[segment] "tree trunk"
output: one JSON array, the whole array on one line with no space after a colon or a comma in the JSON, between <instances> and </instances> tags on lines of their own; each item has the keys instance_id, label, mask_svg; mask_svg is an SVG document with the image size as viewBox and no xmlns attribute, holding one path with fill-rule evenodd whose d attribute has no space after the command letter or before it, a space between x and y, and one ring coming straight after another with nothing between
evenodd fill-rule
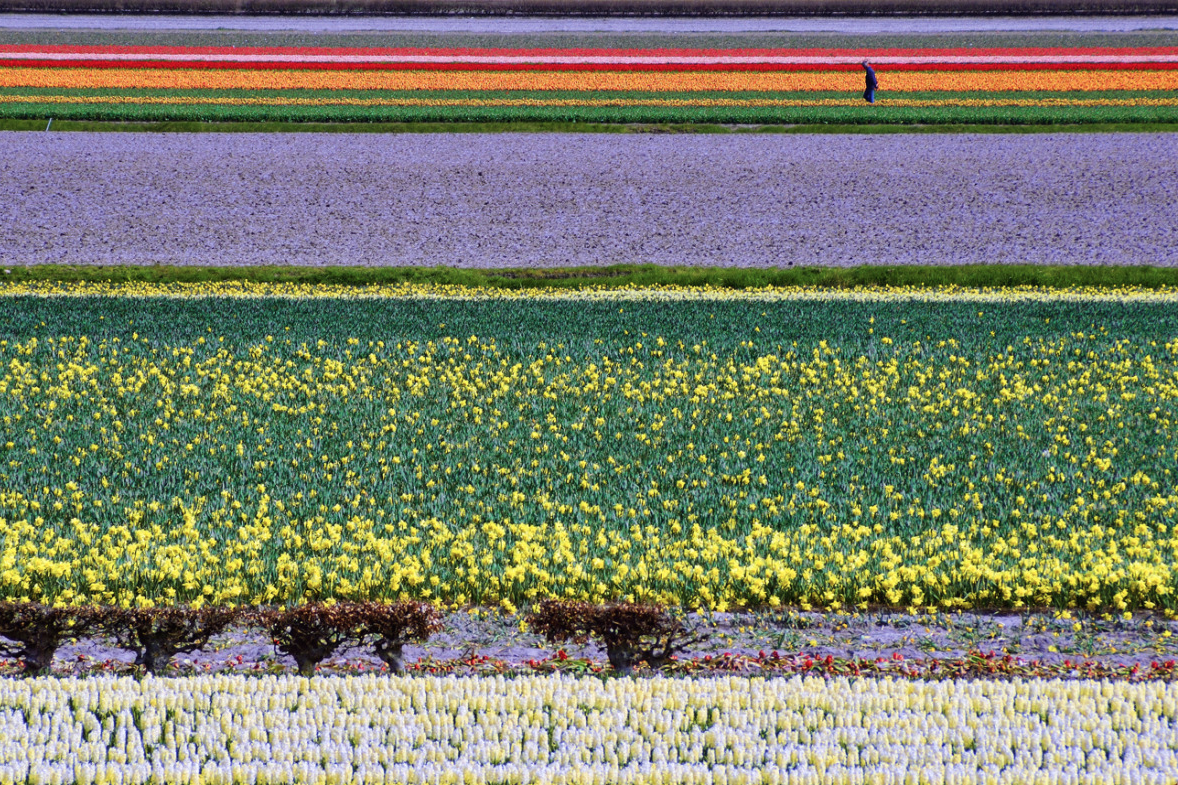
<instances>
[{"instance_id":1,"label":"tree trunk","mask_svg":"<svg viewBox=\"0 0 1178 785\"><path fill-rule=\"evenodd\" d=\"M375 652L381 660L387 664L391 672L397 675L404 675L405 669L403 655L403 642L390 640L387 638L383 638L375 645Z\"/></svg>"},{"instance_id":2,"label":"tree trunk","mask_svg":"<svg viewBox=\"0 0 1178 785\"><path fill-rule=\"evenodd\" d=\"M173 653L165 647L160 646L157 642L149 640L144 645L143 651L137 655L136 664L143 666L146 674L155 676L169 664Z\"/></svg>"},{"instance_id":3,"label":"tree trunk","mask_svg":"<svg viewBox=\"0 0 1178 785\"><path fill-rule=\"evenodd\" d=\"M314 676L317 664L320 660L306 655L301 656L294 654L299 675L310 678Z\"/></svg>"},{"instance_id":4,"label":"tree trunk","mask_svg":"<svg viewBox=\"0 0 1178 785\"><path fill-rule=\"evenodd\" d=\"M630 646L618 645L611 646L607 645L607 657L612 668L620 675L631 675L634 663L634 653Z\"/></svg>"},{"instance_id":5,"label":"tree trunk","mask_svg":"<svg viewBox=\"0 0 1178 785\"><path fill-rule=\"evenodd\" d=\"M22 657L23 671L25 675L34 676L43 675L51 672L52 662L59 643L55 640L51 642L43 641L30 642L25 648Z\"/></svg>"}]
</instances>

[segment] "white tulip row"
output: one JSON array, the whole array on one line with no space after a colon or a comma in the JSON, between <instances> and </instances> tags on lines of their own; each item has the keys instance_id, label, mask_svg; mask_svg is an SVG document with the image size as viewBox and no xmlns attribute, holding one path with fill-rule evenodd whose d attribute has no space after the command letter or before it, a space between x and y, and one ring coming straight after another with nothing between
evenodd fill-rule
<instances>
[{"instance_id":1,"label":"white tulip row","mask_svg":"<svg viewBox=\"0 0 1178 785\"><path fill-rule=\"evenodd\" d=\"M1077 681L1012 681L914 682L873 679L600 679L544 675L517 678L273 677L224 675L166 679L107 678L0 680L0 785L15 783L571 783L581 784L736 783L1171 783L1178 782L1178 684Z\"/></svg>"}]
</instances>

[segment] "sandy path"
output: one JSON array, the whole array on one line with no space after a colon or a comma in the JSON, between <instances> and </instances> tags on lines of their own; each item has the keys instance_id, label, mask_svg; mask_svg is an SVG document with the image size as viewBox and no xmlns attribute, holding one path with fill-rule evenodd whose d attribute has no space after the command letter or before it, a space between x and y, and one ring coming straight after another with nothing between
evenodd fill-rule
<instances>
[{"instance_id":1,"label":"sandy path","mask_svg":"<svg viewBox=\"0 0 1178 785\"><path fill-rule=\"evenodd\" d=\"M567 266L639 263L751 266L981 263L1178 264L1178 210L1171 187L1178 181L1178 134L884 135L728 135L458 134L454 135L24 133L0 132L0 263L203 264Z\"/></svg>"},{"instance_id":2,"label":"sandy path","mask_svg":"<svg viewBox=\"0 0 1178 785\"><path fill-rule=\"evenodd\" d=\"M29 30L140 30L144 31L191 30L292 31L322 33L362 32L513 33L569 32L718 33L763 32L830 32L852 34L1044 31L1123 32L1146 30L1178 30L1178 16L990 17L829 17L656 18L466 17L310 17L187 16L0 14L0 29Z\"/></svg>"}]
</instances>

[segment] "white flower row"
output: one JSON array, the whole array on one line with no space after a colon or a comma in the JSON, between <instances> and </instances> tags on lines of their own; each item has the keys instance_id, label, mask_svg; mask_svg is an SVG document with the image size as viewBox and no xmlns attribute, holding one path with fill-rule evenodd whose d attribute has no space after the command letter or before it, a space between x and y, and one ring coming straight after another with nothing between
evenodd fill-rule
<instances>
[{"instance_id":1,"label":"white flower row","mask_svg":"<svg viewBox=\"0 0 1178 785\"><path fill-rule=\"evenodd\" d=\"M873 679L600 679L545 675L517 678L255 677L224 675L166 679L107 678L0 680L0 783L569 783L611 785L658 783L1173 783L1178 781L1178 684L1043 680L914 682Z\"/></svg>"}]
</instances>

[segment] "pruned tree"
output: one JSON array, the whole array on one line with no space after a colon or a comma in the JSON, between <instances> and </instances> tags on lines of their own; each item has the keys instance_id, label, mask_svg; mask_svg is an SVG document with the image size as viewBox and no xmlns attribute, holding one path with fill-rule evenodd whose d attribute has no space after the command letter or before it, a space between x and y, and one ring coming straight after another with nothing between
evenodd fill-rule
<instances>
[{"instance_id":1,"label":"pruned tree","mask_svg":"<svg viewBox=\"0 0 1178 785\"><path fill-rule=\"evenodd\" d=\"M570 642L583 643L591 637L599 640L605 645L610 666L620 674L630 674L637 663L644 662L654 668L662 668L674 656L693 644L707 639L707 635L694 632L659 606L628 603L612 603L604 605L554 600L545 600L540 603L527 618L528 626L551 642Z\"/></svg>"},{"instance_id":2,"label":"pruned tree","mask_svg":"<svg viewBox=\"0 0 1178 785\"><path fill-rule=\"evenodd\" d=\"M112 608L106 612L103 623L108 633L114 636L120 647L133 651L136 655L135 664L144 667L146 673L154 675L166 667L176 654L191 652L204 647L212 637L223 632L241 618L241 611L233 608L209 606L194 608L186 606L144 608Z\"/></svg>"},{"instance_id":3,"label":"pruned tree","mask_svg":"<svg viewBox=\"0 0 1178 785\"><path fill-rule=\"evenodd\" d=\"M277 651L295 658L299 675L313 676L317 665L330 656L344 644L357 644L361 638L359 605L350 601L331 604L311 603L279 609L268 609L256 612L252 620L270 635Z\"/></svg>"},{"instance_id":4,"label":"pruned tree","mask_svg":"<svg viewBox=\"0 0 1178 785\"><path fill-rule=\"evenodd\" d=\"M33 675L48 672L57 649L67 640L96 634L101 628L102 609L91 607L56 607L33 602L0 602L0 635L9 642L0 642L0 655L20 660L26 674Z\"/></svg>"},{"instance_id":5,"label":"pruned tree","mask_svg":"<svg viewBox=\"0 0 1178 785\"><path fill-rule=\"evenodd\" d=\"M357 606L358 631L361 637L375 636L374 646L376 655L388 665L394 674L404 674L403 646L410 641L424 641L442 629L441 618L437 610L429 603L413 601L403 601L395 603L364 603Z\"/></svg>"}]
</instances>

